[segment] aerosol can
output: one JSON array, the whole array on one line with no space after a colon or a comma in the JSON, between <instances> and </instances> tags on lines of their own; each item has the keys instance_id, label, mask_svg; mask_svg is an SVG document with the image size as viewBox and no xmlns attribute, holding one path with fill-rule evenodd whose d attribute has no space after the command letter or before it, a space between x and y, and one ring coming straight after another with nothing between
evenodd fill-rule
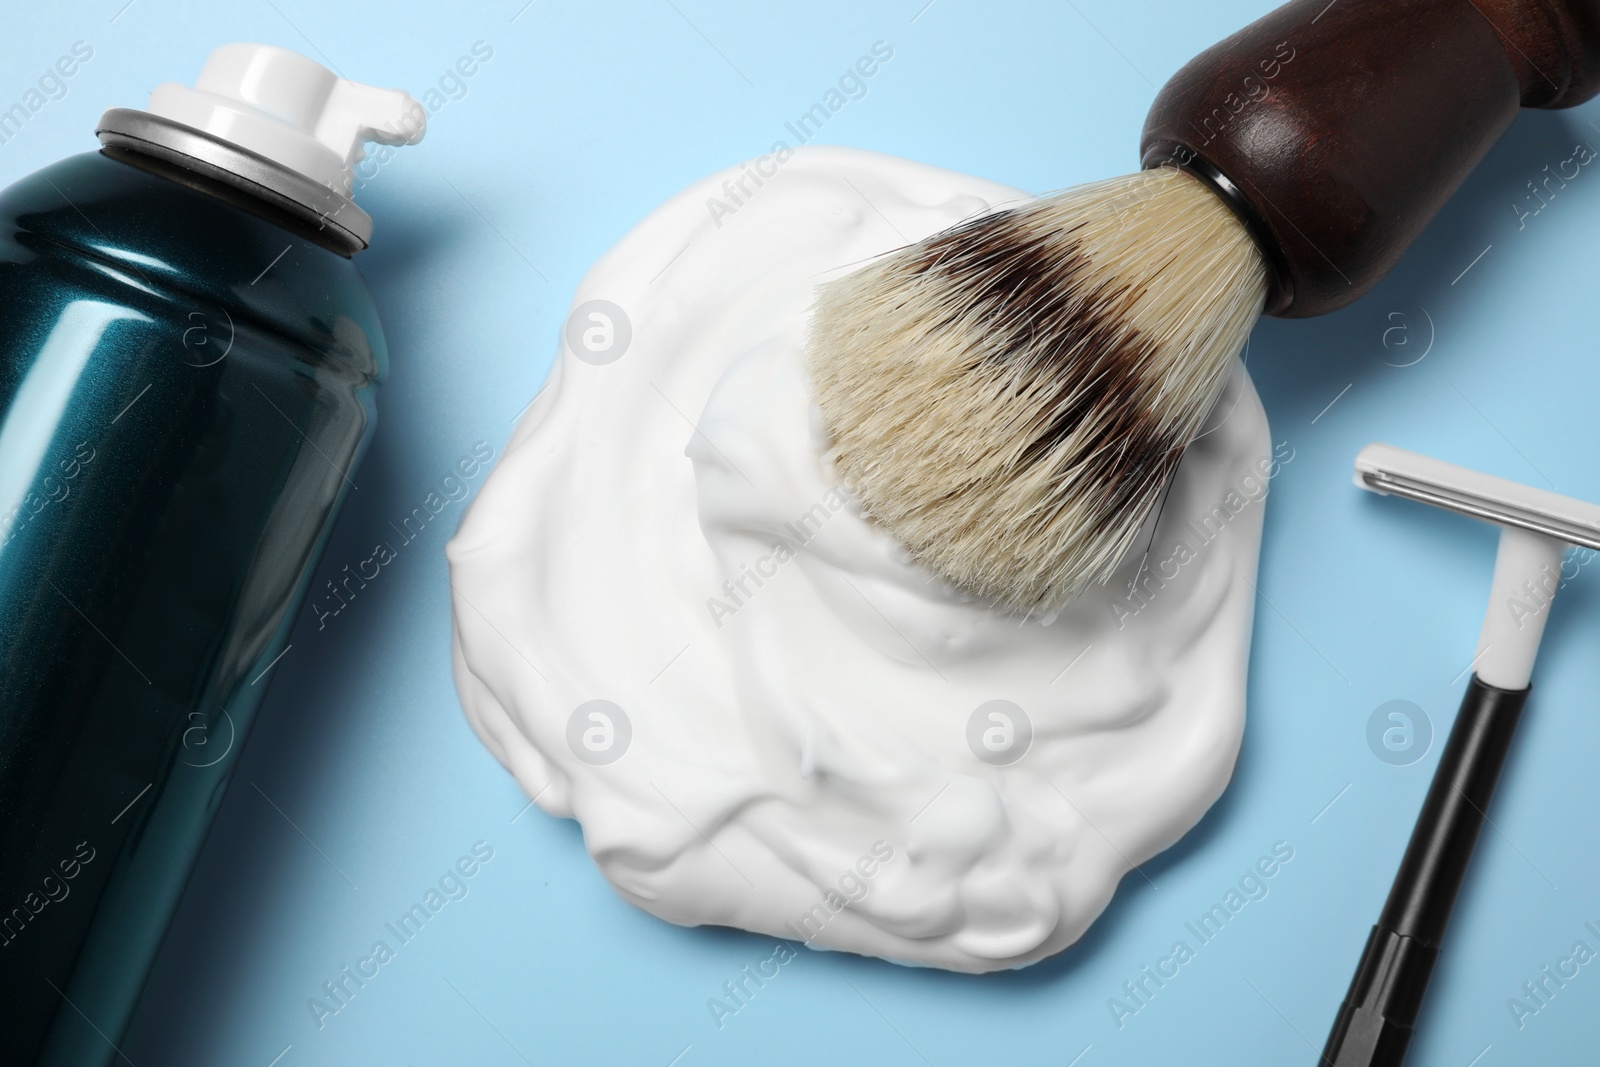
<instances>
[{"instance_id":1,"label":"aerosol can","mask_svg":"<svg viewBox=\"0 0 1600 1067\"><path fill-rule=\"evenodd\" d=\"M159 85L145 110L109 109L99 122L99 149L49 166L0 192L0 1005L0 1063L92 1065L111 1062L191 870L297 609L374 428L374 393L386 373L387 351L372 297L352 258L370 241L372 221L352 200L352 170L367 143L410 144L422 139L426 113L408 94L351 83L292 51L238 43L214 50L194 87Z\"/></svg>"}]
</instances>

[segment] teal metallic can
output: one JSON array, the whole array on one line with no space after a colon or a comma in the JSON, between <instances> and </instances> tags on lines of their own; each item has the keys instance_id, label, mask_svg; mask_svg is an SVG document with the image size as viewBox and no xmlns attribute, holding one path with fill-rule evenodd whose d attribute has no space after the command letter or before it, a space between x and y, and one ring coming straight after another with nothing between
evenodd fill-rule
<instances>
[{"instance_id":1,"label":"teal metallic can","mask_svg":"<svg viewBox=\"0 0 1600 1067\"><path fill-rule=\"evenodd\" d=\"M421 137L414 101L341 81L299 56L253 45L217 51L202 76L203 105L229 113L208 117L183 100L146 112L110 111L102 121L101 150L62 161L0 192L0 949L0 1063L81 1065L111 1062L184 887L307 586L375 426L374 393L387 372L386 346L372 298L351 256L365 245L370 225L341 188L293 155L307 138L354 140L340 162L359 159L362 138L405 144ZM381 122L328 123L328 114L384 104L394 112ZM241 116L286 127L251 130Z\"/></svg>"}]
</instances>

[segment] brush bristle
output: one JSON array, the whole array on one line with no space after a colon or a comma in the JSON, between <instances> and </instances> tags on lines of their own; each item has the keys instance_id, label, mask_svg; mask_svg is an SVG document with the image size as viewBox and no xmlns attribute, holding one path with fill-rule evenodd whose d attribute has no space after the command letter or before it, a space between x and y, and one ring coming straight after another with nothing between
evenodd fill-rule
<instances>
[{"instance_id":1,"label":"brush bristle","mask_svg":"<svg viewBox=\"0 0 1600 1067\"><path fill-rule=\"evenodd\" d=\"M1266 299L1266 265L1246 229L1211 190L1184 172L1166 167L1099 182L968 221L872 263L822 288L814 313L806 360L836 469L870 517L904 545L920 563L963 589L1022 611L1058 607L1115 571L1208 412Z\"/></svg>"}]
</instances>

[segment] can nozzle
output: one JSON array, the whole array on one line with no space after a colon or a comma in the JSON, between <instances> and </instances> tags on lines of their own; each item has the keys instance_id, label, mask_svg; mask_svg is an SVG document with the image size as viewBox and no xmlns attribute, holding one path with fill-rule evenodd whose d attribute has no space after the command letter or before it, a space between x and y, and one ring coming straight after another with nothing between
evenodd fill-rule
<instances>
[{"instance_id":1,"label":"can nozzle","mask_svg":"<svg viewBox=\"0 0 1600 1067\"><path fill-rule=\"evenodd\" d=\"M162 84L152 92L146 112L196 129L271 160L347 197L353 190L353 167L363 159L365 141L391 145L416 144L425 134L426 113L421 104L404 91L382 89L345 80L313 60L285 49L263 44L234 43L213 50L193 88L173 83Z\"/></svg>"}]
</instances>

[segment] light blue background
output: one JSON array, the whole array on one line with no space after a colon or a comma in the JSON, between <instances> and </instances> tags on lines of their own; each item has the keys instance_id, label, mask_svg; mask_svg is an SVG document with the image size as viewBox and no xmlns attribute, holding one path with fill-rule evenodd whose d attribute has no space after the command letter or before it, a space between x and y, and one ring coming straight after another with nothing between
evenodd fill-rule
<instances>
[{"instance_id":1,"label":"light blue background","mask_svg":"<svg viewBox=\"0 0 1600 1067\"><path fill-rule=\"evenodd\" d=\"M306 610L241 762L124 1052L139 1067L388 1064L788 1064L792 1063L1273 1064L1313 1062L1390 880L1440 748L1406 768L1380 763L1364 740L1368 714L1388 699L1410 699L1447 730L1475 641L1493 556L1493 532L1472 522L1356 492L1348 475L1357 448L1377 438L1577 496L1600 499L1595 396L1600 177L1589 167L1521 230L1512 204L1580 138L1600 146L1599 107L1524 116L1389 279L1356 306L1316 322L1263 322L1249 354L1277 439L1295 449L1268 505L1245 745L1231 789L1188 839L1126 880L1110 910L1075 949L1024 972L973 978L805 951L719 1031L705 1006L724 982L771 953L772 940L730 931L675 929L621 903L585 856L577 828L534 811L467 729L452 689L444 541L462 514L457 504L324 631ZM95 117L107 105L139 105L158 81L192 79L211 46L236 39L272 42L322 57L352 78L424 92L480 39L495 51L418 147L401 152L360 194L378 229L361 262L383 311L393 354L380 427L322 570L358 560L481 439L498 449L549 366L568 299L586 266L656 204L702 174L762 152L877 39L896 53L820 140L893 152L1040 191L1131 170L1154 89L1193 53L1270 8L1268 1L1078 0L1074 4L891 0L774 5L718 0L505 0L488 3L134 0L13 7L0 40L0 105L8 106L78 38L95 57L0 153L4 182L93 143ZM1600 963L1590 964L1519 1032L1505 1001L1568 951L1600 913L1598 811L1600 580L1591 564L1559 597L1525 721L1430 994L1412 1063L1453 1067L1592 1061L1600 996ZM305 1003L479 839L495 853L470 886L319 1032ZM1119 1031L1106 1003L1278 840L1296 852L1271 885Z\"/></svg>"}]
</instances>

